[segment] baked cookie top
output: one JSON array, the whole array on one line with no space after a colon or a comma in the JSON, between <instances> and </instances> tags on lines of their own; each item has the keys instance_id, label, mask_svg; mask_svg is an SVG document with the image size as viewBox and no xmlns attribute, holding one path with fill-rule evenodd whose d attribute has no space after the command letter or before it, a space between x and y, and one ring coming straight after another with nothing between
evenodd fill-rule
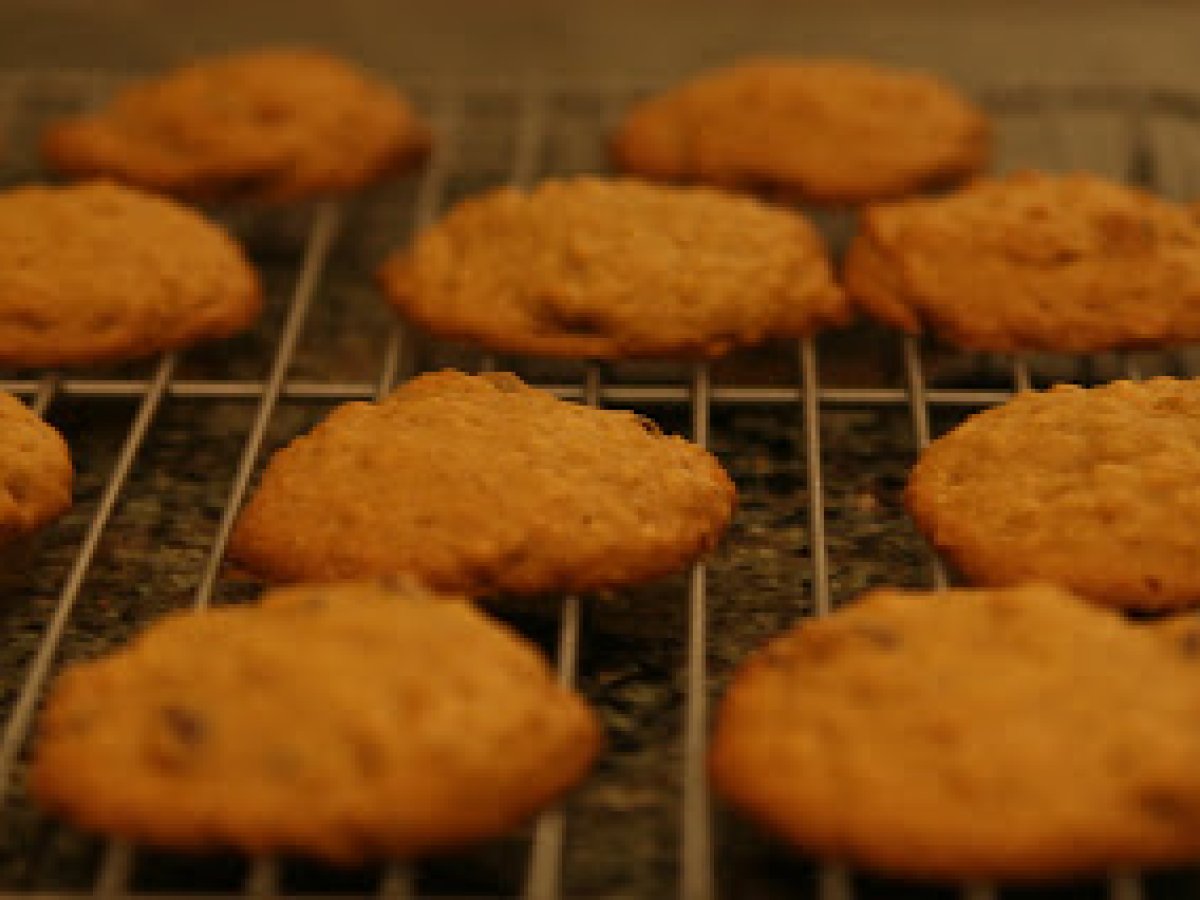
<instances>
[{"instance_id":1,"label":"baked cookie top","mask_svg":"<svg viewBox=\"0 0 1200 900\"><path fill-rule=\"evenodd\" d=\"M980 110L949 86L927 74L838 59L796 60L766 58L751 60L703 74L634 106L616 132L612 146L616 163L625 170L664 180L692 180L737 187L775 187L817 203L856 203L899 196L935 185L949 183L984 169L990 151L989 124Z\"/></svg>"},{"instance_id":2,"label":"baked cookie top","mask_svg":"<svg viewBox=\"0 0 1200 900\"><path fill-rule=\"evenodd\" d=\"M528 193L508 186L463 202L382 266L379 279L388 299L409 318L439 336L475 342L496 350L543 355L603 358L684 356L715 357L734 347L777 337L801 336L848 319L849 306L833 280L823 241L813 227L799 214L709 189L651 185L624 179L578 178L545 181Z\"/></svg>"},{"instance_id":3,"label":"baked cookie top","mask_svg":"<svg viewBox=\"0 0 1200 900\"><path fill-rule=\"evenodd\" d=\"M30 777L34 798L85 828L184 850L226 845L252 853L297 851L345 864L374 856L403 856L496 835L514 826L583 776L599 748L597 718L579 697L558 686L535 647L460 599L432 596L412 588L340 583L292 588L265 595L261 605L172 614L105 659L73 665L54 684L43 714Z\"/></svg>"},{"instance_id":4,"label":"baked cookie top","mask_svg":"<svg viewBox=\"0 0 1200 900\"><path fill-rule=\"evenodd\" d=\"M279 201L352 190L415 163L427 153L431 137L408 103L394 88L323 52L296 49L271 49L202 60L123 89L100 111L53 124L43 136L43 154L50 165L73 176L102 175L169 194L193 198Z\"/></svg>"},{"instance_id":5,"label":"baked cookie top","mask_svg":"<svg viewBox=\"0 0 1200 900\"><path fill-rule=\"evenodd\" d=\"M68 447L57 431L41 419L21 401L6 393L0 392L0 544L29 534L61 515L70 506L73 474Z\"/></svg>"},{"instance_id":6,"label":"baked cookie top","mask_svg":"<svg viewBox=\"0 0 1200 900\"><path fill-rule=\"evenodd\" d=\"M599 590L641 582L679 569L714 546L731 517L736 490L713 456L681 438L663 435L651 422L629 412L599 410L561 401L507 373L472 376L449 371L417 377L380 402L343 404L313 430L272 456L254 495L240 515L230 545L230 556L251 572L276 581L336 580L399 574L414 576L435 588L477 594Z\"/></svg>"},{"instance_id":7,"label":"baked cookie top","mask_svg":"<svg viewBox=\"0 0 1200 900\"><path fill-rule=\"evenodd\" d=\"M229 336L249 326L262 307L259 280L238 246L217 226L193 211L168 200L102 181L64 187L22 187L0 192L0 364L20 367L72 365L118 361L182 347L202 340Z\"/></svg>"},{"instance_id":8,"label":"baked cookie top","mask_svg":"<svg viewBox=\"0 0 1200 900\"><path fill-rule=\"evenodd\" d=\"M710 761L715 785L731 802L815 855L918 878L1046 878L1079 871L1186 861L1200 853L1200 621L1183 619L1157 624L1133 624L1045 584L1002 590L954 590L937 593L879 590L825 619L807 620L753 655L736 676L719 710Z\"/></svg>"},{"instance_id":9,"label":"baked cookie top","mask_svg":"<svg viewBox=\"0 0 1200 900\"><path fill-rule=\"evenodd\" d=\"M979 413L931 444L921 455L910 476L905 502L922 533L973 583L1005 586L1033 579L1056 582L1101 604L1134 609L1168 609L1200 604L1200 574L1195 563L1200 550L1200 533L1190 525L1200 521L1200 380L1159 378L1143 382L1118 382L1092 389L1063 385L1041 393L1022 393L1002 406Z\"/></svg>"},{"instance_id":10,"label":"baked cookie top","mask_svg":"<svg viewBox=\"0 0 1200 900\"><path fill-rule=\"evenodd\" d=\"M847 256L843 283L863 310L887 323L914 333L927 327L948 341L968 348L995 351L1045 350L1081 352L1182 343L1200 339L1200 222L1183 207L1090 174L1055 175L1027 171L999 179L983 179L950 196L902 201L868 208Z\"/></svg>"}]
</instances>

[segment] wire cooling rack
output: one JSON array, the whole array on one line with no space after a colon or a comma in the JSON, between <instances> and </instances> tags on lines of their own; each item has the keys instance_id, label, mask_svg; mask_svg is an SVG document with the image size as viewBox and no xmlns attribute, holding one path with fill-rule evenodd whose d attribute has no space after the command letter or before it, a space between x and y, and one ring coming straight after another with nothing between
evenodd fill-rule
<instances>
[{"instance_id":1,"label":"wire cooling rack","mask_svg":"<svg viewBox=\"0 0 1200 900\"><path fill-rule=\"evenodd\" d=\"M463 83L414 80L417 95L439 133L437 150L421 174L354 199L272 211L217 211L245 242L268 284L269 308L256 332L226 343L101 372L0 374L0 388L17 393L68 435L79 472L77 507L38 545L10 555L0 592L4 645L0 655L0 890L10 894L325 894L383 896L663 897L970 898L1200 898L1197 872L1126 873L1039 892L986 884L921 888L872 878L830 861L803 861L713 806L703 771L709 711L730 671L748 650L801 615L822 615L872 584L945 585L947 575L913 532L899 503L905 474L919 447L972 411L1058 380L1085 382L1195 370L1192 353L1013 358L948 352L871 327L747 351L715 364L549 362L488 355L424 340L394 321L370 288L370 271L383 254L460 197L499 182L526 184L545 176L604 170L604 135L641 86L621 84ZM609 735L607 753L586 785L523 833L452 857L341 872L300 860L182 857L80 835L39 814L21 784L34 718L48 681L63 664L110 649L168 609L244 600L254 590L222 565L231 523L268 454L346 400L376 398L413 373L443 364L470 369L509 368L566 399L636 409L717 452L740 486L741 508L722 549L685 575L641 590L496 609L551 653L563 683L575 685L598 707ZM979 90L998 125L1002 168L1088 169L1187 199L1200 195L1200 97L1171 89L1013 85ZM35 155L36 132L49 119L99 102L121 79L114 73L38 71L0 74L0 124L7 136L6 184L42 178ZM847 213L815 214L836 247L854 225Z\"/></svg>"}]
</instances>

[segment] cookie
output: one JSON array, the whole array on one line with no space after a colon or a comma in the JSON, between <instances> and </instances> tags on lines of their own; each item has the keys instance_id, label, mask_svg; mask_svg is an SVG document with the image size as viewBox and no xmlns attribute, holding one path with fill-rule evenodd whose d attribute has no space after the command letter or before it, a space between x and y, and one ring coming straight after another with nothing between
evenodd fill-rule
<instances>
[{"instance_id":1,"label":"cookie","mask_svg":"<svg viewBox=\"0 0 1200 900\"><path fill-rule=\"evenodd\" d=\"M1078 872L1185 862L1200 857L1200 622L1193 619L1136 625L1046 584L1000 590L956 590L932 593L879 590L826 618L805 621L755 654L737 674L719 710L709 763L716 788L736 806L808 852L901 876L929 879L1042 879Z\"/></svg>"},{"instance_id":2,"label":"cookie","mask_svg":"<svg viewBox=\"0 0 1200 900\"><path fill-rule=\"evenodd\" d=\"M275 581L339 580L400 574L416 577L432 587L471 594L591 591L633 584L675 571L713 547L731 518L735 489L713 456L681 438L663 435L650 421L628 412L599 410L561 401L507 373L472 376L449 371L422 376L405 384L381 402L343 404L312 431L272 456L254 496L239 516L229 554L248 571Z\"/></svg>"},{"instance_id":3,"label":"cookie","mask_svg":"<svg viewBox=\"0 0 1200 900\"><path fill-rule=\"evenodd\" d=\"M191 210L161 198L103 181L66 187L23 187L0 192L0 365L20 367L67 366L119 361L183 347L199 341L229 336L248 327L258 315L262 301L258 278L237 245L218 227Z\"/></svg>"},{"instance_id":4,"label":"cookie","mask_svg":"<svg viewBox=\"0 0 1200 900\"><path fill-rule=\"evenodd\" d=\"M582 777L599 749L597 718L579 697L560 687L535 647L459 599L433 596L409 587L342 584L285 589L265 596L259 607L230 607L169 615L110 657L72 666L56 682L45 705L29 783L35 799L82 827L179 850L234 847L250 853L301 852L345 864L376 856L405 856L493 836L518 824Z\"/></svg>"},{"instance_id":5,"label":"cookie","mask_svg":"<svg viewBox=\"0 0 1200 900\"><path fill-rule=\"evenodd\" d=\"M622 169L657 179L698 181L733 187L770 187L818 203L857 203L900 196L933 186L951 183L984 169L989 155L990 131L984 113L957 92L929 74L887 68L849 60L754 59L704 74L633 107L620 126L611 145L615 161Z\"/></svg>"},{"instance_id":6,"label":"cookie","mask_svg":"<svg viewBox=\"0 0 1200 900\"><path fill-rule=\"evenodd\" d=\"M847 320L850 308L833 280L822 239L800 214L708 189L687 189L589 177L545 181L529 193L508 186L465 201L385 262L378 276L387 298L408 318L439 337L470 341L493 350L540 355L600 358L649 357L716 357L735 347L775 337L798 337Z\"/></svg>"},{"instance_id":7,"label":"cookie","mask_svg":"<svg viewBox=\"0 0 1200 900\"><path fill-rule=\"evenodd\" d=\"M914 199L868 208L848 253L844 275L845 288L864 311L893 326L915 333L927 328L949 342L966 348L1004 352L1034 350L1085 352L1186 343L1200 339L1200 223L1181 206L1089 174L1054 175L1027 171L999 179L980 181L952 195L934 199Z\"/></svg>"},{"instance_id":8,"label":"cookie","mask_svg":"<svg viewBox=\"0 0 1200 900\"><path fill-rule=\"evenodd\" d=\"M1043 393L1023 393L1002 406L979 413L933 443L920 456L907 485L905 500L919 529L971 582L988 586L1016 584L1031 579L1052 581L1102 604L1130 609L1165 610L1200 604L1200 574L1195 563L1200 551L1200 536L1190 523L1200 522L1200 380L1157 378L1143 382L1117 382L1091 389L1062 385Z\"/></svg>"},{"instance_id":9,"label":"cookie","mask_svg":"<svg viewBox=\"0 0 1200 900\"><path fill-rule=\"evenodd\" d=\"M68 447L60 435L20 401L7 393L0 392L0 544L27 536L61 515L70 506L73 474Z\"/></svg>"},{"instance_id":10,"label":"cookie","mask_svg":"<svg viewBox=\"0 0 1200 900\"><path fill-rule=\"evenodd\" d=\"M42 151L48 165L70 176L104 175L131 184L186 198L279 201L353 190L417 163L429 150L430 133L398 91L332 56L313 50L271 49L197 61L160 77L130 85L99 111L53 124L43 136Z\"/></svg>"}]
</instances>

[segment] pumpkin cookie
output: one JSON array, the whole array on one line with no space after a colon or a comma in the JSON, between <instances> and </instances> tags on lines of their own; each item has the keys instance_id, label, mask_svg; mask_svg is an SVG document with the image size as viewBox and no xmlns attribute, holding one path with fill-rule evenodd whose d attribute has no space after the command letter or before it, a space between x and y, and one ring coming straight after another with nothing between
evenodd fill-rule
<instances>
[{"instance_id":1,"label":"pumpkin cookie","mask_svg":"<svg viewBox=\"0 0 1200 900\"><path fill-rule=\"evenodd\" d=\"M343 584L284 589L265 596L261 605L174 614L155 624L124 649L102 659L72 666L56 681L45 707L30 775L35 798L83 827L181 850L227 846L253 853L297 851L345 864L378 855L403 856L496 835L519 823L583 776L599 748L598 724L581 699L560 687L534 647L458 598L434 597L414 588Z\"/></svg>"},{"instance_id":2,"label":"pumpkin cookie","mask_svg":"<svg viewBox=\"0 0 1200 900\"><path fill-rule=\"evenodd\" d=\"M1045 584L1005 590L956 590L934 593L880 590L824 619L807 620L754 655L738 673L720 709L710 759L715 786L734 804L810 853L904 876L943 879L1032 879L1194 860L1200 853L1200 625L1195 619L1136 625Z\"/></svg>"},{"instance_id":3,"label":"pumpkin cookie","mask_svg":"<svg viewBox=\"0 0 1200 900\"><path fill-rule=\"evenodd\" d=\"M195 62L159 78L133 84L98 112L54 124L43 137L43 154L51 166L72 176L105 175L132 184L188 198L282 200L353 190L415 163L427 153L431 136L404 98L388 85L368 77L349 64L321 52L304 50L264 50Z\"/></svg>"},{"instance_id":4,"label":"pumpkin cookie","mask_svg":"<svg viewBox=\"0 0 1200 900\"><path fill-rule=\"evenodd\" d=\"M1032 350L1083 352L1184 343L1200 340L1200 223L1183 207L1088 174L1058 175L1026 172L995 180L982 180L955 194L935 199L915 199L869 208L847 256L844 282L853 299L869 314L914 334L927 327L949 342L968 348L1002 352Z\"/></svg>"},{"instance_id":5,"label":"pumpkin cookie","mask_svg":"<svg viewBox=\"0 0 1200 900\"><path fill-rule=\"evenodd\" d=\"M922 454L910 476L905 500L921 532L973 583L1004 586L1032 579L1053 581L1104 605L1147 610L1179 608L1200 603L1200 533L1191 525L1200 521L1200 380L1157 378L1143 382L1118 382L1092 389L1061 385L1043 393L1022 393L1005 405L979 413L933 443Z\"/></svg>"},{"instance_id":6,"label":"pumpkin cookie","mask_svg":"<svg viewBox=\"0 0 1200 900\"><path fill-rule=\"evenodd\" d=\"M262 307L258 278L237 246L222 230L193 211L164 199L102 181L67 187L22 187L0 193L0 364L20 367L74 365L118 361L178 348L200 341L232 335L250 325Z\"/></svg>"},{"instance_id":7,"label":"pumpkin cookie","mask_svg":"<svg viewBox=\"0 0 1200 900\"><path fill-rule=\"evenodd\" d=\"M708 189L691 189L582 177L547 181L528 193L508 187L463 202L442 221L421 234L410 249L396 253L382 267L379 279L389 300L406 316L438 336L475 342L495 350L543 355L601 358L690 356L716 357L736 346L758 343L770 337L799 337L848 319L849 307L832 277L823 242L813 227L798 214Z\"/></svg>"},{"instance_id":8,"label":"pumpkin cookie","mask_svg":"<svg viewBox=\"0 0 1200 900\"><path fill-rule=\"evenodd\" d=\"M20 401L11 395L0 392L0 543L5 543L30 534L62 514L70 505L73 474L68 448L61 436Z\"/></svg>"},{"instance_id":9,"label":"pumpkin cookie","mask_svg":"<svg viewBox=\"0 0 1200 900\"><path fill-rule=\"evenodd\" d=\"M230 546L231 556L251 572L276 581L315 581L408 574L436 588L475 594L598 590L641 582L677 570L713 547L731 518L735 489L713 456L681 438L663 435L647 420L628 412L599 410L561 401L509 374L468 375L446 371L410 381L379 403L349 403L270 459L259 488L239 517Z\"/></svg>"},{"instance_id":10,"label":"pumpkin cookie","mask_svg":"<svg viewBox=\"0 0 1200 900\"><path fill-rule=\"evenodd\" d=\"M984 169L989 151L989 127L980 109L931 75L842 60L755 59L702 75L633 107L612 141L615 160L624 170L659 179L699 181L728 186L771 186L819 203L856 203L900 196L931 186L953 182Z\"/></svg>"}]
</instances>

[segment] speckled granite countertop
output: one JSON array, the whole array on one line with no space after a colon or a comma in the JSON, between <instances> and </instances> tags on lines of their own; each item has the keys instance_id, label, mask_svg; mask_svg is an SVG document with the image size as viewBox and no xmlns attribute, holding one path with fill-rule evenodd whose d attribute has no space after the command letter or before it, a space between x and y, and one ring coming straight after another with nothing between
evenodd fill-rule
<instances>
[{"instance_id":1,"label":"speckled granite countertop","mask_svg":"<svg viewBox=\"0 0 1200 900\"><path fill-rule=\"evenodd\" d=\"M414 14L415 5L374 2L167 5L123 0L105 4L12 0L0 7L0 55L12 66L149 68L186 53L271 40L321 42L390 72L520 73L532 65L565 75L546 84L613 73L665 77L753 49L852 53L930 65L973 84L1118 82L1195 85L1200 68L1192 56L1200 8L1162 2L1143 15L1132 3L1016 4L851 3L840 6L677 4L492 7L453 0ZM580 685L602 712L609 744L595 775L569 800L563 895L661 898L677 893L687 596L682 576L645 589L585 601ZM102 652L163 612L191 602L257 408L255 398L220 401L171 396L159 410L67 624L57 664ZM709 692L713 699L745 652L808 610L812 600L807 465L800 404L716 406L710 443L738 482L741 500L736 522L709 567ZM907 405L829 405L823 411L821 431L831 589L837 603L874 584L928 584L930 559L904 514L899 494L916 448ZM10 559L0 589L0 706L10 712L136 409L136 398L84 399L61 396L48 413L70 440L80 474L77 507L21 560ZM374 382L391 318L369 285L370 268L410 229L415 182L407 179L351 202L293 363L292 379ZM178 379L264 378L277 341L312 209L227 216L267 275L269 311L253 334L184 356ZM103 846L47 820L28 806L18 778L0 820L0 892L89 890ZM812 868L718 811L715 834L716 877L723 897L796 897L814 893ZM432 895L513 895L524 877L528 834L420 866L417 888ZM900 342L880 330L861 326L818 342L825 385L903 387ZM483 98L470 111L475 123L446 200L506 178L514 111L509 101ZM607 110L571 99L553 114L541 170L565 173L598 168ZM191 859L139 852L133 884L144 890L234 890L245 876L245 863L230 857ZM79 96L58 86L3 108L10 133L3 173L7 183L39 177L31 140L40 119L76 106ZM1163 119L1159 175L1169 193L1200 192L1196 122ZM745 352L714 369L714 383L798 384L798 357L792 345ZM1102 112L1071 133L1053 166L1082 165L1124 175L1125 158L1096 138L1123 123L1123 112ZM929 372L938 384L1007 387L1004 372L991 358L933 355ZM377 872L336 873L298 861L283 866L283 890L370 891ZM328 404L284 398L270 421L268 449L307 429L328 410ZM1036 114L1006 118L1004 166L1045 159ZM552 649L557 626L556 603L498 604L497 612ZM1151 897L1200 897L1196 873L1176 873L1150 881ZM670 379L684 373L623 365L604 369L603 381ZM423 345L421 363L478 365L477 355ZM689 432L687 408L643 408L670 430ZM249 596L254 587L227 575L216 592L221 603ZM862 880L860 897L911 896L896 885ZM968 410L947 406L935 415L934 432L950 426ZM547 377L547 366L504 360L528 376ZM1101 897L1100 887L1086 886L1046 897ZM853 222L835 214L822 222L843 235ZM1176 367L1179 359L1151 359L1150 370ZM1093 361L1089 373L1105 375L1115 362ZM142 377L153 367L140 364L116 374ZM566 366L554 379L579 378L581 368ZM913 889L913 898L946 895Z\"/></svg>"}]
</instances>

